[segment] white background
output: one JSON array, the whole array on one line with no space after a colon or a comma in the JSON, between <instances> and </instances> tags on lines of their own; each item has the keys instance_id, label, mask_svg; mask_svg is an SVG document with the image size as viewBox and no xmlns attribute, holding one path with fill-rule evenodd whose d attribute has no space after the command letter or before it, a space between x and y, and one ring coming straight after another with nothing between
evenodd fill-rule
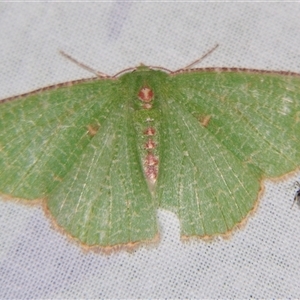
<instances>
[{"instance_id":1,"label":"white background","mask_svg":"<svg viewBox=\"0 0 300 300\"><path fill-rule=\"evenodd\" d=\"M151 249L141 248L132 253L122 252L106 256L102 254L85 253L75 244L70 243L67 238L55 231L39 206L26 206L12 202L0 201L0 298L111 298L182 297L213 298L259 298L300 297L300 210L297 206L291 207L296 189L293 185L299 177L299 173L285 181L267 184L267 189L257 212L249 221L244 229L237 232L230 240L208 243L201 241L184 244L179 240L179 224L175 215L164 211L158 213L162 233L160 245ZM59 55L58 50L63 50L95 69L112 75L128 67L141 64L161 66L174 70L185 66L219 43L220 47L200 64L204 67L213 66L239 67L300 72L300 3L188 3L112 2L105 3L0 3L0 99L26 92L56 83L94 76Z\"/></svg>"}]
</instances>

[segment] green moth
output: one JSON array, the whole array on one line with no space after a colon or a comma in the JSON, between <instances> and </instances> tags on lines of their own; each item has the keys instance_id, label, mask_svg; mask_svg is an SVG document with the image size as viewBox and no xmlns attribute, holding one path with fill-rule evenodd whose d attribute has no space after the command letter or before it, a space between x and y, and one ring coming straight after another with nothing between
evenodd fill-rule
<instances>
[{"instance_id":1,"label":"green moth","mask_svg":"<svg viewBox=\"0 0 300 300\"><path fill-rule=\"evenodd\" d=\"M158 207L175 213L180 221L182 238L200 237L205 238L228 234L242 223L255 208L262 191L264 178L275 178L296 170L300 165L300 75L293 73L221 68L199 69L183 69L176 72L140 66L123 74L110 77L88 79L61 84L0 101L0 194L6 198L24 199L29 203L41 199L47 213L58 227L85 247L107 251L121 248L130 249L142 243L156 242L159 236L156 215Z\"/></svg>"}]
</instances>

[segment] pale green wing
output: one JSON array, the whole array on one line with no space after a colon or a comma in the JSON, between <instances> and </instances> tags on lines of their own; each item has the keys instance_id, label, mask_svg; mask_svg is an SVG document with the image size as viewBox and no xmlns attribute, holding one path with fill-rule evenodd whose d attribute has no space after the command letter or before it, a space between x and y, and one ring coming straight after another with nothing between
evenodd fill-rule
<instances>
[{"instance_id":1,"label":"pale green wing","mask_svg":"<svg viewBox=\"0 0 300 300\"><path fill-rule=\"evenodd\" d=\"M57 225L61 227L70 235L88 246L100 246L107 251L121 246L132 247L135 243L153 241L157 235L156 206L176 212L180 220L182 237L196 236L205 237L227 233L241 223L255 207L263 179L267 177L277 177L294 170L300 165L300 98L300 81L299 76L235 71L227 72L191 72L168 76L163 72L141 67L134 72L125 75L118 80L108 80L85 82L46 89L0 104L0 190L3 195L31 200L45 198L45 205ZM149 150L150 143L154 149Z\"/></svg>"},{"instance_id":2,"label":"pale green wing","mask_svg":"<svg viewBox=\"0 0 300 300\"><path fill-rule=\"evenodd\" d=\"M103 124L92 141L87 147L79 161L75 164L61 185L50 195L48 203L51 213L55 216L57 223L86 245L99 245L103 247L132 246L136 243L148 242L154 239L157 233L156 216L156 209L144 177L136 142L136 136L131 117L124 104L108 113L109 121Z\"/></svg>"},{"instance_id":3,"label":"pale green wing","mask_svg":"<svg viewBox=\"0 0 300 300\"><path fill-rule=\"evenodd\" d=\"M16 99L1 104L0 117L0 194L31 200L39 198L46 198L46 205L57 225L61 227L70 235L85 244L109 247L126 245L130 247L137 242L154 240L157 230L154 204L145 180L135 141L136 136L126 100L114 80L80 83L70 86L49 89Z\"/></svg>"},{"instance_id":4,"label":"pale green wing","mask_svg":"<svg viewBox=\"0 0 300 300\"><path fill-rule=\"evenodd\" d=\"M192 72L175 75L170 80L173 93L166 93L166 103L164 107L165 122L163 141L161 146L162 156L158 181L158 196L162 207L176 212L181 222L181 235L186 236L209 236L227 232L242 221L255 206L262 179L266 177L277 177L294 170L300 165L300 77L244 72Z\"/></svg>"},{"instance_id":5,"label":"pale green wing","mask_svg":"<svg viewBox=\"0 0 300 300\"><path fill-rule=\"evenodd\" d=\"M46 89L13 99L9 99L0 105L0 193L30 200L41 198L49 194L65 175L73 164L80 156L83 150L92 138L88 133L88 125L96 126L99 122L97 115L103 106L108 102L109 92L112 88L108 81L103 82L102 88L90 82L55 88Z\"/></svg>"}]
</instances>

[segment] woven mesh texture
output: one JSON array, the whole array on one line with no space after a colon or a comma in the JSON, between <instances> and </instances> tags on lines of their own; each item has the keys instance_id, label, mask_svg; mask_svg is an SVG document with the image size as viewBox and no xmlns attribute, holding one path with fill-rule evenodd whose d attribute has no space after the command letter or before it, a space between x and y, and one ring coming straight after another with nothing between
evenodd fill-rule
<instances>
[{"instance_id":1,"label":"woven mesh texture","mask_svg":"<svg viewBox=\"0 0 300 300\"><path fill-rule=\"evenodd\" d=\"M300 174L296 174L280 182L266 182L266 190L257 212L249 221L244 229L239 231L229 240L221 240L211 243L200 241L182 243L179 238L179 222L174 214L164 211L158 211L158 221L162 232L160 245L149 249L141 248L132 253L122 252L108 256L92 253L84 253L76 244L70 243L66 237L55 231L39 206L26 206L14 202L0 201L0 298L22 299L35 298L225 298L300 298L300 210L297 206L291 207L296 189L294 185ZM143 3L106 3L1 3L0 16L0 48L1 82L0 99L56 83L94 76L59 55L58 50L63 50L95 69L108 74L114 74L128 67L141 64L160 66L175 70L185 66L219 43L220 47L202 62L200 66L239 67L300 72L300 7L297 3Z\"/></svg>"}]
</instances>

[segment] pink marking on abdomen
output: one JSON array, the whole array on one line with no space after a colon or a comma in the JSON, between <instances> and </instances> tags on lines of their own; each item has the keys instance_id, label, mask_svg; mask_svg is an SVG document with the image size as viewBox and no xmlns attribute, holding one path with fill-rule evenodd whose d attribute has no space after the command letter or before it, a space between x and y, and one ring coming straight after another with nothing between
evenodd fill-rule
<instances>
[{"instance_id":1,"label":"pink marking on abdomen","mask_svg":"<svg viewBox=\"0 0 300 300\"><path fill-rule=\"evenodd\" d=\"M145 149L150 150L155 148L156 146L155 142L151 139L148 139L148 140L145 145Z\"/></svg>"},{"instance_id":2,"label":"pink marking on abdomen","mask_svg":"<svg viewBox=\"0 0 300 300\"><path fill-rule=\"evenodd\" d=\"M152 127L148 127L144 132L144 134L148 136L152 136L155 135L156 132L154 128Z\"/></svg>"},{"instance_id":3,"label":"pink marking on abdomen","mask_svg":"<svg viewBox=\"0 0 300 300\"><path fill-rule=\"evenodd\" d=\"M156 143L152 138L148 138L144 145L144 149L147 151L144 157L144 169L145 175L149 183L152 187L157 178L158 174L158 167L159 159L153 152L156 147ZM154 94L151 88L145 86L140 89L138 94L138 98L142 101L141 108L147 110L151 110L153 105L152 101L154 98ZM156 132L155 128L150 126L150 123L155 121L149 117L145 120L148 124L148 126L143 132L144 135L149 137L151 136L155 136Z\"/></svg>"},{"instance_id":4,"label":"pink marking on abdomen","mask_svg":"<svg viewBox=\"0 0 300 300\"><path fill-rule=\"evenodd\" d=\"M149 152L146 157L145 163L147 167L148 166L158 165L158 158L154 155L152 154L154 153Z\"/></svg>"},{"instance_id":5,"label":"pink marking on abdomen","mask_svg":"<svg viewBox=\"0 0 300 300\"><path fill-rule=\"evenodd\" d=\"M147 177L151 182L151 183L155 183L155 182L157 178L158 173L158 169L157 166L149 166L147 167L145 172Z\"/></svg>"}]
</instances>

